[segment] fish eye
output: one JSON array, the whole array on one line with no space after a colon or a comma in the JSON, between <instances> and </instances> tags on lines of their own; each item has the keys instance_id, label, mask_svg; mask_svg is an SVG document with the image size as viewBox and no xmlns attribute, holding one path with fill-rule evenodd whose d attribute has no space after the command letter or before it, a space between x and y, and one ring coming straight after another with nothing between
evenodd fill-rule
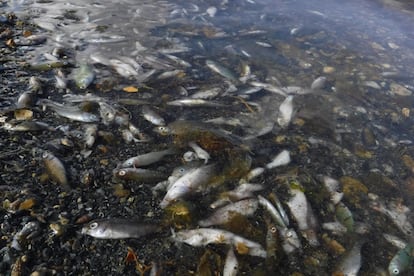
<instances>
[{"instance_id":1,"label":"fish eye","mask_svg":"<svg viewBox=\"0 0 414 276\"><path fill-rule=\"evenodd\" d=\"M124 170L120 170L118 173L119 176L125 176L126 175L126 171Z\"/></svg>"},{"instance_id":2,"label":"fish eye","mask_svg":"<svg viewBox=\"0 0 414 276\"><path fill-rule=\"evenodd\" d=\"M91 229L95 229L98 225L98 223L96 222L94 222L90 224L89 227Z\"/></svg>"},{"instance_id":3,"label":"fish eye","mask_svg":"<svg viewBox=\"0 0 414 276\"><path fill-rule=\"evenodd\" d=\"M277 232L277 228L275 227L271 227L270 232L272 233L276 233Z\"/></svg>"},{"instance_id":4,"label":"fish eye","mask_svg":"<svg viewBox=\"0 0 414 276\"><path fill-rule=\"evenodd\" d=\"M392 270L393 274L398 275L399 273L399 269L397 268L395 268Z\"/></svg>"}]
</instances>

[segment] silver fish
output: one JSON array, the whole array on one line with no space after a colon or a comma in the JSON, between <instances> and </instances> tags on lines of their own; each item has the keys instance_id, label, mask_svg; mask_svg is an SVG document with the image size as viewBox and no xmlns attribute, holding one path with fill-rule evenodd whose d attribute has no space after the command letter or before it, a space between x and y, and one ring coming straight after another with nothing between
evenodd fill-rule
<instances>
[{"instance_id":1,"label":"silver fish","mask_svg":"<svg viewBox=\"0 0 414 276\"><path fill-rule=\"evenodd\" d=\"M246 199L245 200L241 200L234 203L231 203L215 211L209 218L199 221L199 225L202 227L206 227L214 225L219 225L223 224L228 223L235 214L240 214L244 216L250 216L254 214L258 207L258 199Z\"/></svg>"},{"instance_id":2,"label":"silver fish","mask_svg":"<svg viewBox=\"0 0 414 276\"><path fill-rule=\"evenodd\" d=\"M179 76L184 74L184 71L182 70L177 69L175 70L169 71L161 73L157 78L157 79L161 80L165 79Z\"/></svg>"},{"instance_id":3,"label":"silver fish","mask_svg":"<svg viewBox=\"0 0 414 276\"><path fill-rule=\"evenodd\" d=\"M43 130L51 131L55 131L55 129L47 124L43 122L35 121L24 121L18 124L5 123L2 127L3 128L9 131L45 131Z\"/></svg>"},{"instance_id":4,"label":"silver fish","mask_svg":"<svg viewBox=\"0 0 414 276\"><path fill-rule=\"evenodd\" d=\"M131 180L141 182L157 182L166 178L166 175L160 172L153 170L144 169L138 168L120 168L118 169L114 169L113 173L115 177L116 177L123 180Z\"/></svg>"},{"instance_id":5,"label":"silver fish","mask_svg":"<svg viewBox=\"0 0 414 276\"><path fill-rule=\"evenodd\" d=\"M110 59L109 61L111 65L112 65L119 75L120 75L127 78L133 76L137 76L138 74L138 73L135 68L134 69L131 65L120 60L114 59Z\"/></svg>"},{"instance_id":6,"label":"silver fish","mask_svg":"<svg viewBox=\"0 0 414 276\"><path fill-rule=\"evenodd\" d=\"M174 183L171 187L167 192L167 193L160 204L160 208L165 208L174 201L181 198L186 195L190 193L195 191L202 186L208 183L214 174L215 170L215 164L210 164L212 165L208 165L192 169L176 181Z\"/></svg>"},{"instance_id":7,"label":"silver fish","mask_svg":"<svg viewBox=\"0 0 414 276\"><path fill-rule=\"evenodd\" d=\"M237 82L238 80L234 73L229 70L229 69L214 61L210 60L206 60L206 64L208 68L222 76L234 82Z\"/></svg>"},{"instance_id":8,"label":"silver fish","mask_svg":"<svg viewBox=\"0 0 414 276\"><path fill-rule=\"evenodd\" d=\"M357 241L349 251L347 251L336 268L334 273L338 273L338 275L355 276L357 276L361 266L362 257L361 256L361 248L363 244L363 242L361 241Z\"/></svg>"},{"instance_id":9,"label":"silver fish","mask_svg":"<svg viewBox=\"0 0 414 276\"><path fill-rule=\"evenodd\" d=\"M149 224L141 223L131 220L125 219L115 218L113 219L109 219L95 220L89 223L81 229L81 233L100 239L118 239L139 238L139 237L157 232L160 227L154 224Z\"/></svg>"},{"instance_id":10,"label":"silver fish","mask_svg":"<svg viewBox=\"0 0 414 276\"><path fill-rule=\"evenodd\" d=\"M234 201L252 197L254 197L253 191L254 192L259 191L264 189L263 185L257 184L245 183L241 183L243 184L238 185L234 190L228 191L221 194L219 199L214 202L210 204L210 208L215 209L224 205L234 202Z\"/></svg>"},{"instance_id":11,"label":"silver fish","mask_svg":"<svg viewBox=\"0 0 414 276\"><path fill-rule=\"evenodd\" d=\"M313 246L318 246L319 244L316 233L318 227L318 223L313 211L305 195L299 188L291 186L290 189L290 193L291 197L286 203L288 206L292 215L295 219L301 232L302 236Z\"/></svg>"},{"instance_id":12,"label":"silver fish","mask_svg":"<svg viewBox=\"0 0 414 276\"><path fill-rule=\"evenodd\" d=\"M144 105L142 108L142 113L144 118L151 123L158 126L164 126L165 124L165 120L156 112L151 108L148 106Z\"/></svg>"},{"instance_id":13,"label":"silver fish","mask_svg":"<svg viewBox=\"0 0 414 276\"><path fill-rule=\"evenodd\" d=\"M221 90L221 88L215 87L217 88L212 88L210 89L197 92L191 95L190 98L197 99L210 99L214 98L220 94Z\"/></svg>"},{"instance_id":14,"label":"silver fish","mask_svg":"<svg viewBox=\"0 0 414 276\"><path fill-rule=\"evenodd\" d=\"M123 162L121 166L122 168L133 167L140 167L149 165L157 162L161 160L166 156L168 155L175 154L177 150L171 149L165 149L167 150L157 151L151 152L140 155L133 157L130 158Z\"/></svg>"},{"instance_id":15,"label":"silver fish","mask_svg":"<svg viewBox=\"0 0 414 276\"><path fill-rule=\"evenodd\" d=\"M311 90L323 89L325 87L326 79L327 81L326 77L322 76L319 77L312 82L311 86Z\"/></svg>"},{"instance_id":16,"label":"silver fish","mask_svg":"<svg viewBox=\"0 0 414 276\"><path fill-rule=\"evenodd\" d=\"M223 276L237 276L239 264L233 250L233 248L230 248L227 253L223 270Z\"/></svg>"},{"instance_id":17,"label":"silver fish","mask_svg":"<svg viewBox=\"0 0 414 276\"><path fill-rule=\"evenodd\" d=\"M206 228L200 228L196 229L188 230L183 230L173 234L173 239L179 242L187 243L187 244L198 247L199 246L205 246L212 243L215 244L227 244L235 246L241 246L249 248L247 254L264 258L266 258L266 252L261 245L257 243L247 239L225 230L220 229Z\"/></svg>"},{"instance_id":18,"label":"silver fish","mask_svg":"<svg viewBox=\"0 0 414 276\"><path fill-rule=\"evenodd\" d=\"M291 160L290 156L290 152L288 150L284 150L278 154L270 163L266 164L266 168L269 169L271 169L279 166L283 166L289 164Z\"/></svg>"},{"instance_id":19,"label":"silver fish","mask_svg":"<svg viewBox=\"0 0 414 276\"><path fill-rule=\"evenodd\" d=\"M199 159L201 159L205 161L204 163L206 164L210 158L210 157L209 153L202 148L193 141L192 141L188 143L189 145L194 151Z\"/></svg>"},{"instance_id":20,"label":"silver fish","mask_svg":"<svg viewBox=\"0 0 414 276\"><path fill-rule=\"evenodd\" d=\"M14 235L11 245L11 247L17 250L22 250L21 245L24 241L24 240L28 240L36 236L40 231L40 224L36 221L30 221L23 226L21 230Z\"/></svg>"},{"instance_id":21,"label":"silver fish","mask_svg":"<svg viewBox=\"0 0 414 276\"><path fill-rule=\"evenodd\" d=\"M292 119L294 110L293 109L293 96L288 96L281 104L279 107L279 114L277 120L278 124L282 127L287 127L291 121Z\"/></svg>"},{"instance_id":22,"label":"silver fish","mask_svg":"<svg viewBox=\"0 0 414 276\"><path fill-rule=\"evenodd\" d=\"M56 181L57 183L61 185L65 188L68 188L68 182L66 170L62 162L55 156L50 152L46 151L42 154L42 158L46 169L48 174L52 180Z\"/></svg>"},{"instance_id":23,"label":"silver fish","mask_svg":"<svg viewBox=\"0 0 414 276\"><path fill-rule=\"evenodd\" d=\"M99 120L98 116L94 114L87 112L83 111L79 106L70 106L57 103L47 99L41 99L43 100L39 100L37 104L51 108L54 112L60 116L76 121L85 122L98 122Z\"/></svg>"},{"instance_id":24,"label":"silver fish","mask_svg":"<svg viewBox=\"0 0 414 276\"><path fill-rule=\"evenodd\" d=\"M77 86L81 89L86 89L93 81L95 77L95 74L92 67L90 65L86 64L82 64L78 67L80 68L75 69L73 73L73 77Z\"/></svg>"},{"instance_id":25,"label":"silver fish","mask_svg":"<svg viewBox=\"0 0 414 276\"><path fill-rule=\"evenodd\" d=\"M185 106L196 107L200 106L205 107L225 107L226 105L220 103L209 101L202 99L184 98L182 99L175 100L173 101L167 102L167 105L176 106Z\"/></svg>"},{"instance_id":26,"label":"silver fish","mask_svg":"<svg viewBox=\"0 0 414 276\"><path fill-rule=\"evenodd\" d=\"M31 107L35 102L35 93L34 93L30 91L26 91L19 95L19 96L17 100L16 107L19 108L24 108Z\"/></svg>"},{"instance_id":27,"label":"silver fish","mask_svg":"<svg viewBox=\"0 0 414 276\"><path fill-rule=\"evenodd\" d=\"M92 147L95 142L97 134L98 127L94 124L84 125L84 133L83 137L85 142L86 147L88 148Z\"/></svg>"},{"instance_id":28,"label":"silver fish","mask_svg":"<svg viewBox=\"0 0 414 276\"><path fill-rule=\"evenodd\" d=\"M399 250L394 256L390 262L388 268L389 275L392 276L401 275L399 274L403 273L408 270L408 269L411 265L414 259L414 248L411 244L407 244L404 248Z\"/></svg>"}]
</instances>

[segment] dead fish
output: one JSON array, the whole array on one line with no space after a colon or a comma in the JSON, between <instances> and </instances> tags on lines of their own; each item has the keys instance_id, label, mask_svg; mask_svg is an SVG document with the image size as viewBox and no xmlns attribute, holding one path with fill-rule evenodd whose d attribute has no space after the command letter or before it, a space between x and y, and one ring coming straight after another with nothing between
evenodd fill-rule
<instances>
[{"instance_id":1,"label":"dead fish","mask_svg":"<svg viewBox=\"0 0 414 276\"><path fill-rule=\"evenodd\" d=\"M223 276L236 276L238 273L239 264L237 259L234 253L233 248L230 248L227 253L223 270Z\"/></svg>"},{"instance_id":2,"label":"dead fish","mask_svg":"<svg viewBox=\"0 0 414 276\"><path fill-rule=\"evenodd\" d=\"M345 253L336 268L334 274L335 275L357 276L360 269L362 263L361 248L363 244L363 241L356 241L351 249Z\"/></svg>"},{"instance_id":3,"label":"dead fish","mask_svg":"<svg viewBox=\"0 0 414 276\"><path fill-rule=\"evenodd\" d=\"M283 166L289 164L291 160L290 156L290 152L288 150L284 150L278 154L270 163L266 164L266 168L269 169L271 169L279 166Z\"/></svg>"},{"instance_id":4,"label":"dead fish","mask_svg":"<svg viewBox=\"0 0 414 276\"><path fill-rule=\"evenodd\" d=\"M199 159L201 159L205 161L204 163L206 164L210 158L210 157L209 153L202 148L193 141L192 141L188 143L189 145L194 151L198 158Z\"/></svg>"},{"instance_id":5,"label":"dead fish","mask_svg":"<svg viewBox=\"0 0 414 276\"><path fill-rule=\"evenodd\" d=\"M151 123L158 126L164 126L165 124L165 120L156 112L153 109L146 105L145 104L142 108L142 113L144 118Z\"/></svg>"},{"instance_id":6,"label":"dead fish","mask_svg":"<svg viewBox=\"0 0 414 276\"><path fill-rule=\"evenodd\" d=\"M32 92L36 93L41 92L42 88L42 85L40 80L39 79L39 78L32 76L29 80L29 90Z\"/></svg>"},{"instance_id":7,"label":"dead fish","mask_svg":"<svg viewBox=\"0 0 414 276\"><path fill-rule=\"evenodd\" d=\"M190 193L195 191L202 186L208 183L214 174L215 170L215 164L210 164L212 165L202 166L191 170L174 182L174 183L171 187L167 192L167 193L160 204L160 208L164 208L176 200L181 198Z\"/></svg>"},{"instance_id":8,"label":"dead fish","mask_svg":"<svg viewBox=\"0 0 414 276\"><path fill-rule=\"evenodd\" d=\"M74 70L73 75L73 77L77 86L81 89L86 89L93 81L95 77L95 74L92 67L88 64L81 64L78 68Z\"/></svg>"},{"instance_id":9,"label":"dead fish","mask_svg":"<svg viewBox=\"0 0 414 276\"><path fill-rule=\"evenodd\" d=\"M21 245L25 242L23 241L32 239L34 237L39 234L40 230L40 226L39 222L35 221L30 221L25 224L20 231L18 231L14 236L11 245L11 247L17 250L22 250Z\"/></svg>"},{"instance_id":10,"label":"dead fish","mask_svg":"<svg viewBox=\"0 0 414 276\"><path fill-rule=\"evenodd\" d=\"M216 210L209 218L199 221L199 225L202 227L206 227L214 225L220 225L228 223L232 219L235 214L240 214L244 216L250 216L254 214L258 207L258 200L254 198L242 200L229 204Z\"/></svg>"},{"instance_id":11,"label":"dead fish","mask_svg":"<svg viewBox=\"0 0 414 276\"><path fill-rule=\"evenodd\" d=\"M319 77L312 82L311 86L311 90L323 89L325 86L327 78L323 76L321 76Z\"/></svg>"},{"instance_id":12,"label":"dead fish","mask_svg":"<svg viewBox=\"0 0 414 276\"><path fill-rule=\"evenodd\" d=\"M201 106L202 107L226 107L226 105L220 103L209 101L202 99L187 98L183 98L183 99L174 100L174 101L167 102L167 105L176 106L182 106L197 107Z\"/></svg>"},{"instance_id":13,"label":"dead fish","mask_svg":"<svg viewBox=\"0 0 414 276\"><path fill-rule=\"evenodd\" d=\"M157 79L162 80L170 78L175 77L183 76L185 74L183 70L176 69L176 70L169 71L161 73L157 78Z\"/></svg>"},{"instance_id":14,"label":"dead fish","mask_svg":"<svg viewBox=\"0 0 414 276\"><path fill-rule=\"evenodd\" d=\"M24 121L18 124L5 123L2 127L3 128L9 131L45 131L43 130L51 131L55 131L55 129L47 124L43 122L35 121Z\"/></svg>"},{"instance_id":15,"label":"dead fish","mask_svg":"<svg viewBox=\"0 0 414 276\"><path fill-rule=\"evenodd\" d=\"M117 218L107 219L95 220L89 223L81 229L81 233L100 239L118 239L139 238L145 235L151 234L156 232L159 230L159 226L154 224L140 223L133 220Z\"/></svg>"},{"instance_id":16,"label":"dead fish","mask_svg":"<svg viewBox=\"0 0 414 276\"><path fill-rule=\"evenodd\" d=\"M21 108L23 108L32 107L35 102L36 94L31 91L26 91L19 95L19 96L17 100L16 107L20 109Z\"/></svg>"},{"instance_id":17,"label":"dead fish","mask_svg":"<svg viewBox=\"0 0 414 276\"><path fill-rule=\"evenodd\" d=\"M98 128L96 124L89 124L84 126L84 133L83 137L85 142L86 147L88 148L92 147L95 142Z\"/></svg>"},{"instance_id":18,"label":"dead fish","mask_svg":"<svg viewBox=\"0 0 414 276\"><path fill-rule=\"evenodd\" d=\"M247 239L225 230L220 229L206 228L197 228L199 229L183 230L173 234L173 239L178 242L182 242L197 247L201 246L205 246L209 244L227 244L231 245L240 250L239 253L242 254L246 254L259 257L266 258L267 253L260 244Z\"/></svg>"},{"instance_id":19,"label":"dead fish","mask_svg":"<svg viewBox=\"0 0 414 276\"><path fill-rule=\"evenodd\" d=\"M245 183L241 183L243 184L238 185L235 189L230 191L224 192L221 194L219 199L214 202L210 204L210 208L215 209L224 205L231 203L235 201L240 200L247 198L254 197L254 192L259 191L264 189L263 185L257 184Z\"/></svg>"},{"instance_id":20,"label":"dead fish","mask_svg":"<svg viewBox=\"0 0 414 276\"><path fill-rule=\"evenodd\" d=\"M120 179L125 180L130 180L142 182L150 182L152 183L157 182L161 180L166 179L167 176L163 173L153 170L144 169L140 168L121 168L119 169L115 169L113 173L114 173L114 176Z\"/></svg>"},{"instance_id":21,"label":"dead fish","mask_svg":"<svg viewBox=\"0 0 414 276\"><path fill-rule=\"evenodd\" d=\"M173 55L168 54L164 54L165 56L179 65L185 67L191 67L191 64L184 60L177 57Z\"/></svg>"},{"instance_id":22,"label":"dead fish","mask_svg":"<svg viewBox=\"0 0 414 276\"><path fill-rule=\"evenodd\" d=\"M161 160L166 156L168 155L175 154L177 150L170 148L172 149L168 149L160 151L156 151L147 153L133 157L130 158L123 162L121 166L122 168L133 167L138 167L147 166L151 164L155 163Z\"/></svg>"},{"instance_id":23,"label":"dead fish","mask_svg":"<svg viewBox=\"0 0 414 276\"><path fill-rule=\"evenodd\" d=\"M110 59L109 61L111 65L112 65L119 75L120 75L127 78L133 76L138 76L138 73L136 69L129 64L117 59Z\"/></svg>"},{"instance_id":24,"label":"dead fish","mask_svg":"<svg viewBox=\"0 0 414 276\"><path fill-rule=\"evenodd\" d=\"M56 81L56 88L61 89L66 89L67 87L67 80L62 71L58 69L55 74L54 76Z\"/></svg>"},{"instance_id":25,"label":"dead fish","mask_svg":"<svg viewBox=\"0 0 414 276\"><path fill-rule=\"evenodd\" d=\"M51 108L54 112L60 116L76 121L85 122L98 122L99 120L98 116L94 114L87 112L83 111L79 106L67 105L60 104L47 99L42 99L37 102L37 105L45 106Z\"/></svg>"},{"instance_id":26,"label":"dead fish","mask_svg":"<svg viewBox=\"0 0 414 276\"><path fill-rule=\"evenodd\" d=\"M191 95L190 98L197 99L210 99L214 98L220 94L221 90L221 88L215 87L217 88L212 88L210 89L197 92Z\"/></svg>"},{"instance_id":27,"label":"dead fish","mask_svg":"<svg viewBox=\"0 0 414 276\"><path fill-rule=\"evenodd\" d=\"M229 70L229 69L214 61L210 60L206 60L206 64L208 68L229 80L234 82L238 82L238 80L234 73Z\"/></svg>"},{"instance_id":28,"label":"dead fish","mask_svg":"<svg viewBox=\"0 0 414 276\"><path fill-rule=\"evenodd\" d=\"M282 127L287 127L291 121L293 116L293 96L288 96L281 104L279 107L279 114L277 120L278 124Z\"/></svg>"},{"instance_id":29,"label":"dead fish","mask_svg":"<svg viewBox=\"0 0 414 276\"><path fill-rule=\"evenodd\" d=\"M292 215L295 219L297 223L303 237L313 246L318 246L319 242L317 237L317 233L318 223L310 204L302 190L294 184L291 184L289 188L291 197L286 203L288 206Z\"/></svg>"},{"instance_id":30,"label":"dead fish","mask_svg":"<svg viewBox=\"0 0 414 276\"><path fill-rule=\"evenodd\" d=\"M65 188L69 188L66 170L65 167L61 161L49 151L44 151L42 155L42 158L47 172L51 179L61 185Z\"/></svg>"}]
</instances>

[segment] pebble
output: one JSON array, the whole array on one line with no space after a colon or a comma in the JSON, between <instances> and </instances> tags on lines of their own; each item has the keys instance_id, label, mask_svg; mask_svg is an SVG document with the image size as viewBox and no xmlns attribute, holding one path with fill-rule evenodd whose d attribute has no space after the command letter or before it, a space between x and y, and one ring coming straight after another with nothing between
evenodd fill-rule
<instances>
[{"instance_id":1,"label":"pebble","mask_svg":"<svg viewBox=\"0 0 414 276\"><path fill-rule=\"evenodd\" d=\"M331 74L331 73L335 72L335 68L331 66L325 66L323 69L323 73L327 74Z\"/></svg>"},{"instance_id":2,"label":"pebble","mask_svg":"<svg viewBox=\"0 0 414 276\"><path fill-rule=\"evenodd\" d=\"M412 95L412 91L411 91L405 87L399 84L395 83L391 83L390 88L391 93L392 93L399 96L410 96Z\"/></svg>"}]
</instances>

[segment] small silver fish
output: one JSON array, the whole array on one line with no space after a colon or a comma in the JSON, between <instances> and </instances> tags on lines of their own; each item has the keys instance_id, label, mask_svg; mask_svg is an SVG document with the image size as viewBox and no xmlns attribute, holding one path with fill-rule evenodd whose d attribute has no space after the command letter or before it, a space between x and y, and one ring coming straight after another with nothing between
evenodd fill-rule
<instances>
[{"instance_id":1,"label":"small silver fish","mask_svg":"<svg viewBox=\"0 0 414 276\"><path fill-rule=\"evenodd\" d=\"M250 216L254 214L258 207L258 200L253 198L247 199L238 201L234 203L231 203L215 211L209 218L199 221L199 225L202 227L206 227L214 225L219 225L228 223L232 219L235 214L240 214L244 216Z\"/></svg>"},{"instance_id":2,"label":"small silver fish","mask_svg":"<svg viewBox=\"0 0 414 276\"><path fill-rule=\"evenodd\" d=\"M311 90L323 89L325 86L327 78L323 76L321 76L319 77L312 82L311 86Z\"/></svg>"},{"instance_id":3,"label":"small silver fish","mask_svg":"<svg viewBox=\"0 0 414 276\"><path fill-rule=\"evenodd\" d=\"M157 151L151 152L140 155L133 157L130 158L123 162L121 166L122 168L133 167L140 167L149 165L157 162L161 160L166 156L168 155L175 154L177 150L171 149L165 149L167 150Z\"/></svg>"},{"instance_id":4,"label":"small silver fish","mask_svg":"<svg viewBox=\"0 0 414 276\"><path fill-rule=\"evenodd\" d=\"M317 233L318 223L310 204L307 199L305 195L299 188L291 186L289 190L291 197L286 203L288 206L292 215L295 219L297 223L303 237L313 246L318 246L319 242L317 237Z\"/></svg>"},{"instance_id":5,"label":"small silver fish","mask_svg":"<svg viewBox=\"0 0 414 276\"><path fill-rule=\"evenodd\" d=\"M350 250L346 252L336 268L334 273L338 273L338 275L355 276L357 276L361 266L362 259L361 252L361 248L363 244L363 241L357 241Z\"/></svg>"},{"instance_id":6,"label":"small silver fish","mask_svg":"<svg viewBox=\"0 0 414 276\"><path fill-rule=\"evenodd\" d=\"M275 168L276 167L285 165L289 164L291 160L290 156L290 152L288 150L284 150L278 154L270 163L266 164L266 168L269 169Z\"/></svg>"},{"instance_id":7,"label":"small silver fish","mask_svg":"<svg viewBox=\"0 0 414 276\"><path fill-rule=\"evenodd\" d=\"M120 75L127 78L133 76L137 76L138 74L138 73L134 67L133 67L129 64L117 59L110 59L109 61L111 65L112 65L119 75Z\"/></svg>"},{"instance_id":8,"label":"small silver fish","mask_svg":"<svg viewBox=\"0 0 414 276\"><path fill-rule=\"evenodd\" d=\"M47 124L43 122L35 121L24 121L20 123L15 125L10 123L6 123L1 127L9 131L45 131L43 130L51 131L55 131L55 129Z\"/></svg>"},{"instance_id":9,"label":"small silver fish","mask_svg":"<svg viewBox=\"0 0 414 276\"><path fill-rule=\"evenodd\" d=\"M86 89L93 81L95 77L95 74L92 67L90 65L86 64L82 64L78 67L80 68L75 69L73 73L73 77L77 86L81 89Z\"/></svg>"},{"instance_id":10,"label":"small silver fish","mask_svg":"<svg viewBox=\"0 0 414 276\"><path fill-rule=\"evenodd\" d=\"M288 96L281 104L279 107L279 114L277 120L278 124L282 127L287 127L291 121L292 119L294 110L293 109L293 96Z\"/></svg>"},{"instance_id":11,"label":"small silver fish","mask_svg":"<svg viewBox=\"0 0 414 276\"><path fill-rule=\"evenodd\" d=\"M99 120L98 116L94 114L87 112L83 111L79 106L67 105L60 104L47 99L41 99L43 100L39 100L37 104L51 108L54 112L60 116L76 121L85 122L98 122Z\"/></svg>"},{"instance_id":12,"label":"small silver fish","mask_svg":"<svg viewBox=\"0 0 414 276\"><path fill-rule=\"evenodd\" d=\"M220 103L209 101L202 99L187 98L183 98L183 99L174 100L174 101L167 102L167 105L176 106L185 106L196 107L200 106L205 107L226 107L226 105Z\"/></svg>"},{"instance_id":13,"label":"small silver fish","mask_svg":"<svg viewBox=\"0 0 414 276\"><path fill-rule=\"evenodd\" d=\"M109 219L95 220L89 223L81 229L81 233L100 239L118 239L139 238L139 237L157 232L160 227L154 224L149 224L141 223L131 220L125 219L115 218L113 219Z\"/></svg>"},{"instance_id":14,"label":"small silver fish","mask_svg":"<svg viewBox=\"0 0 414 276\"><path fill-rule=\"evenodd\" d=\"M144 118L151 123L158 126L164 126L165 124L165 120L156 112L153 109L146 105L145 104L142 108L142 113Z\"/></svg>"},{"instance_id":15,"label":"small silver fish","mask_svg":"<svg viewBox=\"0 0 414 276\"><path fill-rule=\"evenodd\" d=\"M17 250L22 250L21 246L24 241L32 238L39 234L40 230L40 224L36 221L30 221L23 226L21 230L14 235L11 245L11 247Z\"/></svg>"},{"instance_id":16,"label":"small silver fish","mask_svg":"<svg viewBox=\"0 0 414 276\"><path fill-rule=\"evenodd\" d=\"M223 270L223 276L236 276L238 273L239 264L237 259L234 253L233 248L230 248L227 253Z\"/></svg>"},{"instance_id":17,"label":"small silver fish","mask_svg":"<svg viewBox=\"0 0 414 276\"><path fill-rule=\"evenodd\" d=\"M404 248L399 250L394 256L390 262L388 267L388 271L390 276L395 276L400 275L400 274L405 272L411 265L414 259L414 248L411 244L407 244Z\"/></svg>"},{"instance_id":18,"label":"small silver fish","mask_svg":"<svg viewBox=\"0 0 414 276\"><path fill-rule=\"evenodd\" d=\"M138 168L117 168L119 169L114 169L113 173L116 178L124 180L131 180L141 182L151 182L151 183L160 181L161 180L166 179L166 175L160 172L153 170Z\"/></svg>"},{"instance_id":19,"label":"small silver fish","mask_svg":"<svg viewBox=\"0 0 414 276\"><path fill-rule=\"evenodd\" d=\"M212 165L202 166L191 170L181 177L176 181L174 183L171 187L167 192L167 193L160 204L160 208L164 208L176 200L181 198L190 193L195 191L202 186L208 183L214 174L215 170L215 166L213 163Z\"/></svg>"},{"instance_id":20,"label":"small silver fish","mask_svg":"<svg viewBox=\"0 0 414 276\"><path fill-rule=\"evenodd\" d=\"M221 88L216 87L210 89L197 92L191 95L190 98L197 99L210 99L214 98L220 94L221 90Z\"/></svg>"},{"instance_id":21,"label":"small silver fish","mask_svg":"<svg viewBox=\"0 0 414 276\"><path fill-rule=\"evenodd\" d=\"M173 239L179 242L187 243L187 244L198 247L201 246L205 246L212 243L215 244L227 244L235 246L242 246L248 248L248 255L255 256L265 258L267 254L261 245L257 243L237 235L231 232L224 230L220 229L206 228L197 228L199 229L183 230L173 234Z\"/></svg>"},{"instance_id":22,"label":"small silver fish","mask_svg":"<svg viewBox=\"0 0 414 276\"><path fill-rule=\"evenodd\" d=\"M68 182L66 170L62 162L55 156L50 152L47 151L43 152L42 157L46 170L51 179L55 181L59 184L63 186L64 188L68 188Z\"/></svg>"},{"instance_id":23,"label":"small silver fish","mask_svg":"<svg viewBox=\"0 0 414 276\"><path fill-rule=\"evenodd\" d=\"M216 62L211 60L206 60L206 64L208 68L222 76L234 82L238 82L238 80L233 72L232 72L227 68Z\"/></svg>"},{"instance_id":24,"label":"small silver fish","mask_svg":"<svg viewBox=\"0 0 414 276\"><path fill-rule=\"evenodd\" d=\"M204 163L207 164L208 160L210 159L210 157L209 153L202 148L193 141L192 141L188 143L189 145L194 151L199 159L201 159L205 161Z\"/></svg>"}]
</instances>

